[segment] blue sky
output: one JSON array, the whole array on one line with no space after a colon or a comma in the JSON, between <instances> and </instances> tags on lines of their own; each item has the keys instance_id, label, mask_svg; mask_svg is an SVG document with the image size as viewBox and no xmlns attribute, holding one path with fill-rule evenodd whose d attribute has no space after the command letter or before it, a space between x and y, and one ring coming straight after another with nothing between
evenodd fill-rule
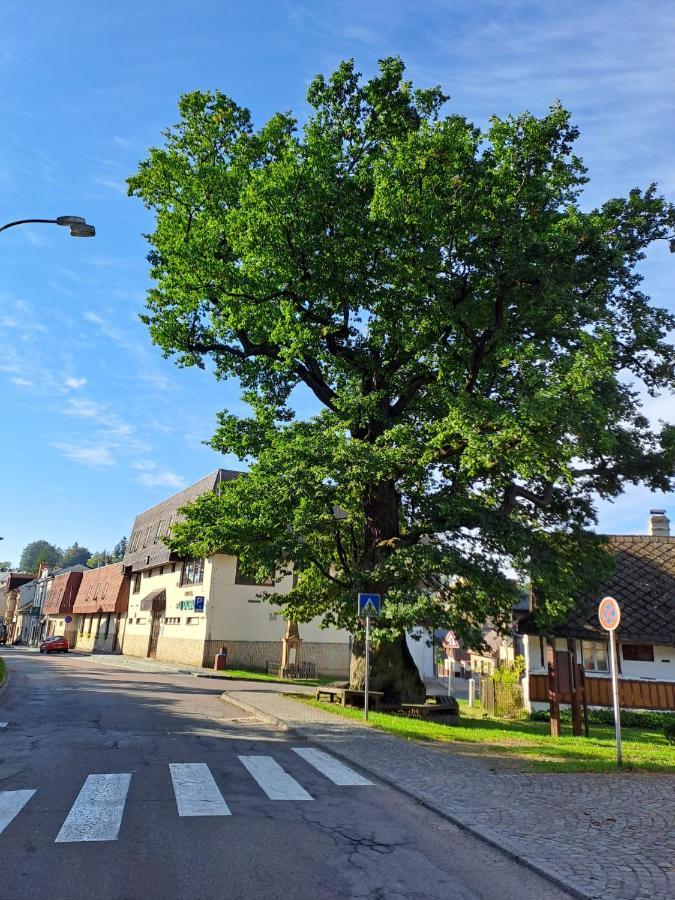
<instances>
[{"instance_id":1,"label":"blue sky","mask_svg":"<svg viewBox=\"0 0 675 900\"><path fill-rule=\"evenodd\" d=\"M452 99L449 108L483 125L489 115L529 110L540 115L558 97L571 111L582 132L579 148L589 168L588 206L655 180L668 197L675 198L675 5L668 0L565 3L466 0L360 0L249 0L245 3L220 0L120 0L113 4L42 0L5 0L0 11L0 214L3 223L17 218L80 214L97 226L95 240L75 240L54 226L25 226L0 234L0 391L3 424L0 535L0 558L17 561L24 544L41 537L63 546L77 540L93 549L109 548L130 529L134 515L220 465L236 466L200 443L212 434L217 409L240 410L236 384L216 384L206 372L177 369L154 348L138 317L149 282L142 233L151 229L149 213L127 196L124 181L165 126L176 121L176 102L181 91L219 88L252 110L258 124L279 108L304 112L306 86L314 73L331 71L341 59L353 56L362 72L371 73L379 57L400 53L418 85L441 84ZM600 530L643 533L649 505L664 505L675 515L675 496L653 496L638 487L600 510ZM657 303L674 309L675 258L662 246L654 249L645 265L646 289ZM675 419L672 396L647 403L653 417Z\"/></svg>"}]
</instances>

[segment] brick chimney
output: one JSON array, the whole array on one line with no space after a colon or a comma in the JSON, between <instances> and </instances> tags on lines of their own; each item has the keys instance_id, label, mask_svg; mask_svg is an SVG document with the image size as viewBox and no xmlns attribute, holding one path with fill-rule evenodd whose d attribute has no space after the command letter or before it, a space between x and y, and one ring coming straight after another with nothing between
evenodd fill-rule
<instances>
[{"instance_id":1,"label":"brick chimney","mask_svg":"<svg viewBox=\"0 0 675 900\"><path fill-rule=\"evenodd\" d=\"M648 534L652 536L670 536L670 521L664 509L651 509L648 524Z\"/></svg>"}]
</instances>

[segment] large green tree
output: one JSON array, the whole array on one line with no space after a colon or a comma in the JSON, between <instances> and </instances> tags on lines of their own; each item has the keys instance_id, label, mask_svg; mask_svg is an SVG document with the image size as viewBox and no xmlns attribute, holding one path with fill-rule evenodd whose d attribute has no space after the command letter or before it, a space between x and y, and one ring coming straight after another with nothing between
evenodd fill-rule
<instances>
[{"instance_id":1,"label":"large green tree","mask_svg":"<svg viewBox=\"0 0 675 900\"><path fill-rule=\"evenodd\" d=\"M666 339L675 319L644 296L637 268L651 242L671 236L675 212L651 186L585 211L580 200L586 171L573 149L577 131L559 104L541 118L528 114L492 120L484 132L459 115L445 115L441 89L414 90L399 59L386 59L374 78L365 81L348 61L309 87L310 113L301 126L291 113L278 114L255 130L249 112L221 93L188 93L180 99L180 119L129 180L130 190L156 214L149 258L154 285L148 293L146 320L154 341L181 366L208 366L219 379L237 378L252 412L248 418L223 411L211 445L250 463L249 474L196 501L173 532L172 546L184 554L233 553L251 574L265 575L293 561L297 579L284 601L286 615L301 622L315 615L355 632L352 681L360 683L362 640L355 607L356 590L378 590L387 598L375 635L374 682L393 697L421 695L402 634L414 625L447 626L476 643L486 617L505 624L517 588L508 570L530 577L542 619L562 613L574 591L600 573L606 557L592 533L595 497L615 498L629 482L664 490L673 487L675 440L669 425L656 434L641 412L639 391L657 392L675 387L674 352ZM304 390L314 396L316 412L300 419L292 413Z\"/></svg>"},{"instance_id":2,"label":"large green tree","mask_svg":"<svg viewBox=\"0 0 675 900\"><path fill-rule=\"evenodd\" d=\"M59 548L45 540L41 539L29 543L23 550L20 558L19 569L25 572L37 572L41 563L45 563L50 566L57 566L61 564L63 557L63 551Z\"/></svg>"}]
</instances>

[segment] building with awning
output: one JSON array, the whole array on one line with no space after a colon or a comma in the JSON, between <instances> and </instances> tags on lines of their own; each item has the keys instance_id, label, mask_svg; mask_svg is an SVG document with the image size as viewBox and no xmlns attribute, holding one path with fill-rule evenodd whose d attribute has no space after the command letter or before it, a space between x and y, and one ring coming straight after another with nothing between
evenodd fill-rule
<instances>
[{"instance_id":1,"label":"building with awning","mask_svg":"<svg viewBox=\"0 0 675 900\"><path fill-rule=\"evenodd\" d=\"M78 617L77 644L78 649L105 652L120 652L126 623L129 595L129 577L123 573L122 564L118 562L85 571L72 611Z\"/></svg>"}]
</instances>

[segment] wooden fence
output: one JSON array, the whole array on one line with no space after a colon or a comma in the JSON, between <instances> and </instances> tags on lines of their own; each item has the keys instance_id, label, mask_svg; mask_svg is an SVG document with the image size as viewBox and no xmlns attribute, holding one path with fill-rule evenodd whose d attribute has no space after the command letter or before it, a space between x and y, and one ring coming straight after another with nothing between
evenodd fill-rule
<instances>
[{"instance_id":1,"label":"wooden fence","mask_svg":"<svg viewBox=\"0 0 675 900\"><path fill-rule=\"evenodd\" d=\"M642 709L675 711L675 682L650 682L619 678L620 706L627 709ZM586 677L585 681L588 705L593 706L612 707L611 679L600 677ZM543 674L529 674L529 701L549 702L547 676ZM560 694L560 702L568 704L572 701L570 694Z\"/></svg>"}]
</instances>

